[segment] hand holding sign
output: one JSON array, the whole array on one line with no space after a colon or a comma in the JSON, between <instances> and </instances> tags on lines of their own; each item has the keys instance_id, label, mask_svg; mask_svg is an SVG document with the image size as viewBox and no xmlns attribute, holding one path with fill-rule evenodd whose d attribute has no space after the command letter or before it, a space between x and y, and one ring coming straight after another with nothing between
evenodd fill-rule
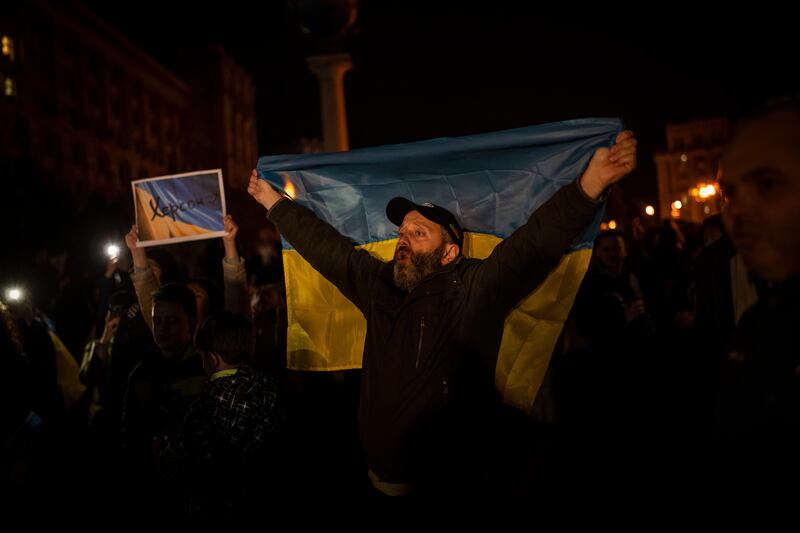
<instances>
[{"instance_id":1,"label":"hand holding sign","mask_svg":"<svg viewBox=\"0 0 800 533\"><path fill-rule=\"evenodd\" d=\"M138 230L138 247L225 236L223 219L225 215L225 198L221 170L217 169L145 179L132 182Z\"/></svg>"},{"instance_id":2,"label":"hand holding sign","mask_svg":"<svg viewBox=\"0 0 800 533\"><path fill-rule=\"evenodd\" d=\"M230 263L239 263L239 256L235 241L239 228L233 219L231 215L226 215L223 220L225 233L223 236L223 242L225 250L225 260Z\"/></svg>"}]
</instances>

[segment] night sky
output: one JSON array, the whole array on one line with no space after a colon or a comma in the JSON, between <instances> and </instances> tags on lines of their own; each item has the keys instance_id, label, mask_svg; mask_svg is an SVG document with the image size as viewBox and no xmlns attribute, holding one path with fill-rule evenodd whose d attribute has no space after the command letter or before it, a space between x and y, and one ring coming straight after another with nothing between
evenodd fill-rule
<instances>
[{"instance_id":1,"label":"night sky","mask_svg":"<svg viewBox=\"0 0 800 533\"><path fill-rule=\"evenodd\" d=\"M640 167L624 186L631 196L655 200L656 192L653 151L664 146L665 123L727 114L734 116L769 98L795 93L799 89L795 22L787 13L762 7L750 12L699 12L696 7L660 3L636 9L614 5L538 11L524 2L494 1L471 7L465 3L362 0L357 24L342 48L352 54L354 67L345 80L351 148L484 132L580 117L619 115L640 138ZM299 31L286 2L231 2L201 6L199 2L165 6L163 1L140 0L135 2L86 1L89 7L170 68L193 46L219 42L252 75L256 84L260 152L264 155L289 151L298 137L320 136L318 93L315 80L305 67L304 57L313 48Z\"/></svg>"}]
</instances>

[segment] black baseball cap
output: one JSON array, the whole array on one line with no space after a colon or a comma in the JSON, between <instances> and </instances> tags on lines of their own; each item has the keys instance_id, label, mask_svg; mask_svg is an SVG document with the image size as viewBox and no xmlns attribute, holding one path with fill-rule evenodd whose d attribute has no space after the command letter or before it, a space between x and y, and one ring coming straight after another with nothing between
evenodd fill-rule
<instances>
[{"instance_id":1,"label":"black baseball cap","mask_svg":"<svg viewBox=\"0 0 800 533\"><path fill-rule=\"evenodd\" d=\"M386 213L388 219L398 227L402 225L403 220L408 213L412 211L417 211L426 218L441 225L451 238L453 242L459 246L459 253L463 252L463 230L456 217L451 212L444 208L431 203L417 204L403 197L395 197L387 204Z\"/></svg>"}]
</instances>

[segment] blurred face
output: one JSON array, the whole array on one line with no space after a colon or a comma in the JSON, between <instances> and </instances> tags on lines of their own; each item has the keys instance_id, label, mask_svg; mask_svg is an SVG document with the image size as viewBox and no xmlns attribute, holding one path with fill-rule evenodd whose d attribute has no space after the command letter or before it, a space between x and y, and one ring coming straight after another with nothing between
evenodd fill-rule
<instances>
[{"instance_id":1,"label":"blurred face","mask_svg":"<svg viewBox=\"0 0 800 533\"><path fill-rule=\"evenodd\" d=\"M172 302L155 302L153 308L153 332L156 343L165 355L176 357L182 354L192 342L193 324L180 304Z\"/></svg>"},{"instance_id":2,"label":"blurred face","mask_svg":"<svg viewBox=\"0 0 800 533\"><path fill-rule=\"evenodd\" d=\"M800 272L800 247L798 237L800 233L800 151L797 144L800 139L800 119L788 111L774 113L744 126L725 150L722 161L723 173L720 182L725 199L722 214L723 222L736 248L749 268L756 275L771 282L781 282Z\"/></svg>"},{"instance_id":3,"label":"blurred face","mask_svg":"<svg viewBox=\"0 0 800 533\"><path fill-rule=\"evenodd\" d=\"M275 310L280 303L280 298L277 290L273 287L262 287L255 291L251 299L251 310L253 314L264 313Z\"/></svg>"},{"instance_id":4,"label":"blurred face","mask_svg":"<svg viewBox=\"0 0 800 533\"><path fill-rule=\"evenodd\" d=\"M405 217L399 230L399 234L394 256L394 275L395 283L401 288L408 291L412 289L425 277L436 270L441 264L445 249L445 243L440 225L427 219L417 211L411 211Z\"/></svg>"},{"instance_id":5,"label":"blurred face","mask_svg":"<svg viewBox=\"0 0 800 533\"><path fill-rule=\"evenodd\" d=\"M721 238L722 238L722 232L718 227L710 226L704 230L703 235L703 245L706 246L712 244Z\"/></svg>"},{"instance_id":6,"label":"blurred face","mask_svg":"<svg viewBox=\"0 0 800 533\"><path fill-rule=\"evenodd\" d=\"M257 236L259 241L264 243L271 244L275 243L279 239L279 235L275 228L268 226L264 226L258 230Z\"/></svg>"},{"instance_id":7,"label":"blurred face","mask_svg":"<svg viewBox=\"0 0 800 533\"><path fill-rule=\"evenodd\" d=\"M626 254L626 250L624 240L619 236L610 236L601 239L598 243L596 249L596 255L601 264L608 269L617 272L621 271Z\"/></svg>"}]
</instances>

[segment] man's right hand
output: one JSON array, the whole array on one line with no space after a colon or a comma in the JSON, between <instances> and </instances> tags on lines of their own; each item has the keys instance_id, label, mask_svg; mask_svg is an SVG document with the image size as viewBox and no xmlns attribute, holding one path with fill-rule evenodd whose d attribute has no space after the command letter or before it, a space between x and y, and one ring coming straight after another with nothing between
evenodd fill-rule
<instances>
[{"instance_id":1,"label":"man's right hand","mask_svg":"<svg viewBox=\"0 0 800 533\"><path fill-rule=\"evenodd\" d=\"M625 130L616 137L615 145L610 148L600 148L596 150L586 169L580 178L580 185L584 192L592 199L598 199L608 186L618 181L635 169L637 160L636 140L633 133L629 130Z\"/></svg>"},{"instance_id":2,"label":"man's right hand","mask_svg":"<svg viewBox=\"0 0 800 533\"><path fill-rule=\"evenodd\" d=\"M271 209L276 202L283 198L283 196L273 188L270 184L263 180L258 179L256 170L254 168L251 173L248 188L248 193L259 203L264 206L267 210Z\"/></svg>"}]
</instances>

